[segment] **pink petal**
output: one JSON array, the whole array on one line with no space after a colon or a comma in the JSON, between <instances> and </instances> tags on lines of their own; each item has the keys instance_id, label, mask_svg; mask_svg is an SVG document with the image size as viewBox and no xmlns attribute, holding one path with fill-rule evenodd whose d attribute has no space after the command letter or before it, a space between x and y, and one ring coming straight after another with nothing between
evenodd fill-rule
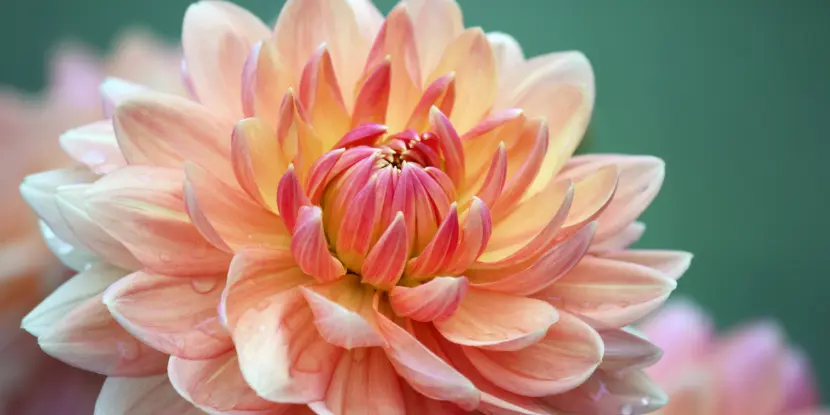
<instances>
[{"instance_id":1,"label":"pink petal","mask_svg":"<svg viewBox=\"0 0 830 415\"><path fill-rule=\"evenodd\" d=\"M107 119L66 131L60 137L60 145L67 154L75 160L87 166L94 172L100 174L107 173L127 164L120 150L115 137L112 120Z\"/></svg>"},{"instance_id":2,"label":"pink petal","mask_svg":"<svg viewBox=\"0 0 830 415\"><path fill-rule=\"evenodd\" d=\"M420 131L425 131L429 126L429 120L431 108L435 107L445 115L450 114L455 104L455 74L450 73L434 80L427 86L411 115L405 127Z\"/></svg>"},{"instance_id":3,"label":"pink petal","mask_svg":"<svg viewBox=\"0 0 830 415\"><path fill-rule=\"evenodd\" d=\"M452 181L456 188L462 188L465 175L465 166L464 151L458 134L450 121L437 107L433 107L430 113L430 126L438 139L439 144L444 161L444 171Z\"/></svg>"},{"instance_id":4,"label":"pink petal","mask_svg":"<svg viewBox=\"0 0 830 415\"><path fill-rule=\"evenodd\" d=\"M357 270L362 268L365 259L370 247L374 226L381 213L376 208L377 181L371 178L364 188L357 193L346 208L343 221L339 231L335 246L338 259L349 269Z\"/></svg>"},{"instance_id":5,"label":"pink petal","mask_svg":"<svg viewBox=\"0 0 830 415\"><path fill-rule=\"evenodd\" d=\"M294 169L293 165L289 165L287 170L280 181L277 190L277 203L279 213L287 229L293 233L296 228L296 224L301 207L311 205L305 193Z\"/></svg>"},{"instance_id":6,"label":"pink petal","mask_svg":"<svg viewBox=\"0 0 830 415\"><path fill-rule=\"evenodd\" d=\"M610 327L622 327L637 321L661 305L676 286L676 282L657 271L640 265L600 258L586 256L576 267L549 287L534 295L549 302L558 308L583 316Z\"/></svg>"},{"instance_id":7,"label":"pink petal","mask_svg":"<svg viewBox=\"0 0 830 415\"><path fill-rule=\"evenodd\" d=\"M240 372L238 358L235 351L231 350L223 354L209 360L186 360L175 357L171 357L168 368L168 374L172 385L180 395L203 410L220 412L236 410L249 411L259 411L277 408L283 405L263 400L248 385Z\"/></svg>"},{"instance_id":8,"label":"pink petal","mask_svg":"<svg viewBox=\"0 0 830 415\"><path fill-rule=\"evenodd\" d=\"M361 270L362 282L382 288L389 289L395 286L402 275L405 268L407 259L410 249L408 244L409 240L403 214L399 211L392 222L375 244L367 256Z\"/></svg>"},{"instance_id":9,"label":"pink petal","mask_svg":"<svg viewBox=\"0 0 830 415\"><path fill-rule=\"evenodd\" d=\"M224 285L224 277L208 277L188 279L179 278L138 271L123 278L111 286L104 294L103 301L118 322L126 329L145 343L167 354L188 359L203 359L212 358L233 348L230 336L219 321L217 307Z\"/></svg>"},{"instance_id":10,"label":"pink petal","mask_svg":"<svg viewBox=\"0 0 830 415\"><path fill-rule=\"evenodd\" d=\"M277 212L277 189L281 176L288 167L288 162L277 140L274 129L264 120L259 118L250 118L238 122L233 132L231 143L231 153L233 168L237 182L242 189L262 206L274 212Z\"/></svg>"},{"instance_id":11,"label":"pink petal","mask_svg":"<svg viewBox=\"0 0 830 415\"><path fill-rule=\"evenodd\" d=\"M417 321L427 322L435 320L443 320L452 316L458 308L467 291L469 283L467 279L463 277L438 277L422 285L415 287L396 286L389 292L389 300L393 309L397 315L410 318Z\"/></svg>"},{"instance_id":12,"label":"pink petal","mask_svg":"<svg viewBox=\"0 0 830 415\"><path fill-rule=\"evenodd\" d=\"M204 413L182 398L171 385L166 374L155 376L131 378L110 377L105 381L95 407L95 415L199 415Z\"/></svg>"},{"instance_id":13,"label":"pink petal","mask_svg":"<svg viewBox=\"0 0 830 415\"><path fill-rule=\"evenodd\" d=\"M335 370L324 401L309 405L317 414L350 414L355 413L378 414L395 414L402 415L406 414L401 387L397 376L389 361L379 348L358 348L342 354Z\"/></svg>"},{"instance_id":14,"label":"pink petal","mask_svg":"<svg viewBox=\"0 0 830 415\"><path fill-rule=\"evenodd\" d=\"M661 349L647 340L629 332L624 329L609 329L598 332L602 338L605 349L602 363L600 367L604 370L612 372L635 369L641 369L650 366L659 361L663 353Z\"/></svg>"},{"instance_id":15,"label":"pink petal","mask_svg":"<svg viewBox=\"0 0 830 415\"><path fill-rule=\"evenodd\" d=\"M448 214L430 242L424 249L419 256L409 261L405 270L405 277L416 280L434 276L449 266L452 259L458 246L459 228L457 206L453 203Z\"/></svg>"},{"instance_id":16,"label":"pink petal","mask_svg":"<svg viewBox=\"0 0 830 415\"><path fill-rule=\"evenodd\" d=\"M492 155L496 153L501 143L505 143L508 161L510 161L511 150L521 138L527 119L521 109L509 108L494 111L477 125L462 136L462 145L464 149L465 163L467 174L465 182L468 190L482 178L491 167L493 159ZM509 162L508 175L516 169L516 165L511 167Z\"/></svg>"},{"instance_id":17,"label":"pink petal","mask_svg":"<svg viewBox=\"0 0 830 415\"><path fill-rule=\"evenodd\" d=\"M226 185L201 166L186 162L184 166L186 178L184 186L186 207L192 222L202 235L220 249L230 247L233 251L245 246L260 246L275 249L286 249L290 246L291 234L284 226L283 222L277 215L258 204L239 189Z\"/></svg>"},{"instance_id":18,"label":"pink petal","mask_svg":"<svg viewBox=\"0 0 830 415\"><path fill-rule=\"evenodd\" d=\"M670 400L659 386L640 371L628 371L620 373L607 373L599 370L579 387L563 394L545 397L541 399L547 408L569 413L609 414L626 413L637 415L652 413L665 405ZM714 412L704 411L699 414L710 414Z\"/></svg>"},{"instance_id":19,"label":"pink petal","mask_svg":"<svg viewBox=\"0 0 830 415\"><path fill-rule=\"evenodd\" d=\"M603 344L599 334L587 324L571 314L560 312L559 319L538 342L520 350L504 351L494 351L472 347L465 347L464 351L471 362L489 381L509 391L526 396L543 396L563 393L580 385L591 375L601 362L603 354Z\"/></svg>"},{"instance_id":20,"label":"pink petal","mask_svg":"<svg viewBox=\"0 0 830 415\"><path fill-rule=\"evenodd\" d=\"M662 310L643 324L642 329L649 341L665 351L663 357L646 371L660 384L665 384L678 378L692 365L704 359L710 353L715 334L714 329L714 324L706 314L695 305L686 301L672 300Z\"/></svg>"},{"instance_id":21,"label":"pink petal","mask_svg":"<svg viewBox=\"0 0 830 415\"><path fill-rule=\"evenodd\" d=\"M627 250L609 253L600 256L605 258L642 265L660 271L668 278L676 280L680 278L690 266L693 255L687 252L677 251L645 250Z\"/></svg>"},{"instance_id":22,"label":"pink petal","mask_svg":"<svg viewBox=\"0 0 830 415\"><path fill-rule=\"evenodd\" d=\"M346 273L345 267L329 252L322 221L322 210L316 206L309 207L304 206L300 208L291 243L291 250L297 263L304 272L322 282L335 280Z\"/></svg>"},{"instance_id":23,"label":"pink petal","mask_svg":"<svg viewBox=\"0 0 830 415\"><path fill-rule=\"evenodd\" d=\"M186 215L183 197L183 175L181 170L142 166L128 166L106 176L94 184L87 192L87 207L89 216L114 237L126 246L139 261L151 270L165 275L186 276L214 275L225 271L230 257L212 246L202 237Z\"/></svg>"},{"instance_id":24,"label":"pink petal","mask_svg":"<svg viewBox=\"0 0 830 415\"><path fill-rule=\"evenodd\" d=\"M442 58L441 54L464 29L461 10L458 4L453 0L405 0L404 5L413 22L415 41L418 47L418 53L423 73L431 73Z\"/></svg>"},{"instance_id":25,"label":"pink petal","mask_svg":"<svg viewBox=\"0 0 830 415\"><path fill-rule=\"evenodd\" d=\"M285 65L280 59L274 42L268 38L253 45L242 69L241 97L242 101L242 109L245 116L250 117L258 117L269 125L275 124L278 119L282 95L291 86L296 86L296 80Z\"/></svg>"},{"instance_id":26,"label":"pink petal","mask_svg":"<svg viewBox=\"0 0 830 415\"><path fill-rule=\"evenodd\" d=\"M330 148L350 129L351 122L347 108L339 89L330 54L326 45L321 45L311 56L303 70L299 90L299 99L305 109L309 121L321 139L324 151Z\"/></svg>"},{"instance_id":27,"label":"pink petal","mask_svg":"<svg viewBox=\"0 0 830 415\"><path fill-rule=\"evenodd\" d=\"M362 84L356 98L352 115L352 128L368 123L381 124L385 122L386 115L388 108L391 83L391 64L389 60L384 60L379 63L368 74L367 78Z\"/></svg>"},{"instance_id":28,"label":"pink petal","mask_svg":"<svg viewBox=\"0 0 830 415\"><path fill-rule=\"evenodd\" d=\"M451 402L434 400L421 395L405 382L401 382L400 386L402 390L404 399L405 413L410 414L450 415L464 415L469 413Z\"/></svg>"},{"instance_id":29,"label":"pink petal","mask_svg":"<svg viewBox=\"0 0 830 415\"><path fill-rule=\"evenodd\" d=\"M593 170L583 176L574 177L574 197L564 227L578 227L585 223L592 221L601 216L612 202L618 189L618 180L619 176L618 169L614 166L607 166Z\"/></svg>"},{"instance_id":30,"label":"pink petal","mask_svg":"<svg viewBox=\"0 0 830 415\"><path fill-rule=\"evenodd\" d=\"M456 312L448 319L435 322L435 326L444 337L456 344L494 350L513 351L525 348L543 339L551 326L559 320L559 314L555 308L544 302L535 299L515 296L481 290L473 286L468 291Z\"/></svg>"},{"instance_id":31,"label":"pink petal","mask_svg":"<svg viewBox=\"0 0 830 415\"><path fill-rule=\"evenodd\" d=\"M784 370L785 400L785 407L790 411L807 410L818 406L819 397L816 382L812 371L812 367L809 360L805 354L798 350L790 349L786 354Z\"/></svg>"},{"instance_id":32,"label":"pink petal","mask_svg":"<svg viewBox=\"0 0 830 415\"><path fill-rule=\"evenodd\" d=\"M233 127L232 121L214 115L201 105L192 101L172 95L150 92L145 92L131 97L117 108L113 119L115 132L119 146L126 160L131 164L144 164L165 167L179 168L185 159L204 166L210 166L214 174L226 181L233 181L233 173L230 162L230 141L228 136Z\"/></svg>"},{"instance_id":33,"label":"pink petal","mask_svg":"<svg viewBox=\"0 0 830 415\"><path fill-rule=\"evenodd\" d=\"M505 185L507 176L507 153L503 142L501 142L494 156L489 169L480 188L477 192L477 196L488 206L493 206L498 199Z\"/></svg>"},{"instance_id":34,"label":"pink petal","mask_svg":"<svg viewBox=\"0 0 830 415\"><path fill-rule=\"evenodd\" d=\"M334 148L349 148L359 146L374 146L377 141L388 131L388 127L384 125L373 123L364 123L354 128L347 133L335 144ZM310 185L308 189L312 189Z\"/></svg>"},{"instance_id":35,"label":"pink petal","mask_svg":"<svg viewBox=\"0 0 830 415\"><path fill-rule=\"evenodd\" d=\"M469 209L466 213L466 219L460 234L458 246L453 258L448 263L449 268L445 271L451 275L460 274L466 271L486 249L492 233L492 224L489 211L484 203L475 196Z\"/></svg>"},{"instance_id":36,"label":"pink petal","mask_svg":"<svg viewBox=\"0 0 830 415\"><path fill-rule=\"evenodd\" d=\"M258 18L243 8L227 2L198 2L189 6L185 15L182 31L182 44L189 77L199 101L209 108L225 116L235 119L241 118L242 109L240 100L243 68L249 52L255 43L269 37L269 30Z\"/></svg>"},{"instance_id":37,"label":"pink petal","mask_svg":"<svg viewBox=\"0 0 830 415\"><path fill-rule=\"evenodd\" d=\"M549 150L548 131L545 121L532 120L525 124L519 140L532 142L532 146L526 158L522 158L519 166L513 174L508 173L508 179L498 199L491 210L495 218L499 219L516 206L516 202L528 191L528 187L539 174L544 159ZM516 157L511 157L510 164L516 163Z\"/></svg>"},{"instance_id":38,"label":"pink petal","mask_svg":"<svg viewBox=\"0 0 830 415\"><path fill-rule=\"evenodd\" d=\"M480 393L472 383L452 366L447 363L434 353L406 330L387 318L382 313L378 312L377 317L378 328L388 345L384 350L398 374L416 391L425 396L432 399L451 402L468 411L475 409L479 406Z\"/></svg>"},{"instance_id":39,"label":"pink petal","mask_svg":"<svg viewBox=\"0 0 830 415\"><path fill-rule=\"evenodd\" d=\"M356 277L347 276L337 281L302 288L302 292L306 299L314 315L314 322L321 336L329 343L348 349L363 347L380 346L385 344L383 339L376 331L374 314L372 310L372 298L375 292L370 287L360 284Z\"/></svg>"},{"instance_id":40,"label":"pink petal","mask_svg":"<svg viewBox=\"0 0 830 415\"><path fill-rule=\"evenodd\" d=\"M643 222L634 222L626 227L615 235L609 237L603 241L592 245L590 252L600 254L604 252L612 252L626 249L638 241L642 236L647 228Z\"/></svg>"}]
</instances>

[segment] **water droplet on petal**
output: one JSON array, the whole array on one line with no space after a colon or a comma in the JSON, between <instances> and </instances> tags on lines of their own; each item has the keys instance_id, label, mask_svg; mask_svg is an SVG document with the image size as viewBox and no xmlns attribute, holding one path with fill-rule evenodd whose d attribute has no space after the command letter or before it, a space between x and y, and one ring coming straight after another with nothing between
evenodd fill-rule
<instances>
[{"instance_id":1,"label":"water droplet on petal","mask_svg":"<svg viewBox=\"0 0 830 415\"><path fill-rule=\"evenodd\" d=\"M198 293L205 294L209 293L215 289L218 285L219 279L211 277L209 278L195 278L191 280L191 285L194 290Z\"/></svg>"}]
</instances>

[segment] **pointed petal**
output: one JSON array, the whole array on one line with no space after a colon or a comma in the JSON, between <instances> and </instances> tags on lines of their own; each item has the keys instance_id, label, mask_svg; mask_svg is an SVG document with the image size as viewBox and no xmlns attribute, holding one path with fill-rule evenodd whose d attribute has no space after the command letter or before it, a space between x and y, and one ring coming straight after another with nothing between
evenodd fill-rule
<instances>
[{"instance_id":1,"label":"pointed petal","mask_svg":"<svg viewBox=\"0 0 830 415\"><path fill-rule=\"evenodd\" d=\"M528 192L529 185L538 177L544 159L549 152L548 130L545 121L531 120L525 124L519 140L533 143L526 157L521 159L519 167L511 175L508 171L508 179L498 199L492 209L493 215L497 220L503 217L516 206L516 201L522 200L522 196ZM515 164L517 160L515 156L508 160L508 164Z\"/></svg>"},{"instance_id":2,"label":"pointed petal","mask_svg":"<svg viewBox=\"0 0 830 415\"><path fill-rule=\"evenodd\" d=\"M601 362L603 354L603 345L602 340L597 332L578 318L568 313L561 312L559 321L551 327L540 341L520 350L510 351L492 351L480 348L465 347L464 352L473 364L485 378L504 389L521 395L537 397L562 393L577 387L591 375Z\"/></svg>"},{"instance_id":3,"label":"pointed petal","mask_svg":"<svg viewBox=\"0 0 830 415\"><path fill-rule=\"evenodd\" d=\"M437 137L445 164L444 170L453 182L456 188L462 188L465 175L465 168L464 151L458 134L449 120L443 113L434 106L430 113L430 125Z\"/></svg>"},{"instance_id":4,"label":"pointed petal","mask_svg":"<svg viewBox=\"0 0 830 415\"><path fill-rule=\"evenodd\" d=\"M476 194L487 206L494 206L505 186L507 175L507 154L503 141L494 155L489 170Z\"/></svg>"},{"instance_id":5,"label":"pointed petal","mask_svg":"<svg viewBox=\"0 0 830 415\"><path fill-rule=\"evenodd\" d=\"M275 42L270 39L265 39L255 44L248 55L242 70L241 96L243 113L247 117L258 117L270 126L277 123L282 96L291 86L296 86L296 81L280 59L276 47Z\"/></svg>"},{"instance_id":6,"label":"pointed petal","mask_svg":"<svg viewBox=\"0 0 830 415\"><path fill-rule=\"evenodd\" d=\"M368 123L369 124L363 124L351 130L347 133L335 144L334 148L349 148L357 146L374 146L377 141L387 132L388 128L385 125ZM310 185L308 189L312 189Z\"/></svg>"},{"instance_id":7,"label":"pointed petal","mask_svg":"<svg viewBox=\"0 0 830 415\"><path fill-rule=\"evenodd\" d=\"M274 212L277 212L277 188L281 176L287 169L288 163L278 142L273 128L264 120L260 118L248 118L237 123L232 136L231 147L232 164L237 182L242 189L262 206Z\"/></svg>"},{"instance_id":8,"label":"pointed petal","mask_svg":"<svg viewBox=\"0 0 830 415\"><path fill-rule=\"evenodd\" d=\"M352 116L351 128L368 123L384 124L388 108L391 83L391 62L388 60L383 60L374 67L369 73L366 79L361 86L356 98Z\"/></svg>"},{"instance_id":9,"label":"pointed petal","mask_svg":"<svg viewBox=\"0 0 830 415\"><path fill-rule=\"evenodd\" d=\"M429 126L429 120L431 108L435 107L445 114L451 114L455 104L456 90L454 73L450 73L437 78L428 85L412 113L406 126L417 131L425 131Z\"/></svg>"},{"instance_id":10,"label":"pointed petal","mask_svg":"<svg viewBox=\"0 0 830 415\"><path fill-rule=\"evenodd\" d=\"M128 166L106 176L94 184L87 192L87 210L91 218L127 247L137 259L149 269L165 275L188 276L214 275L225 271L229 260L229 256L210 245L199 233L186 215L183 197L183 175L181 170L142 166Z\"/></svg>"},{"instance_id":11,"label":"pointed petal","mask_svg":"<svg viewBox=\"0 0 830 415\"><path fill-rule=\"evenodd\" d=\"M574 180L574 197L563 227L578 227L599 217L606 211L618 190L619 173L615 166L606 166Z\"/></svg>"},{"instance_id":12,"label":"pointed petal","mask_svg":"<svg viewBox=\"0 0 830 415\"><path fill-rule=\"evenodd\" d=\"M457 206L453 203L448 214L430 242L424 249L419 256L409 261L405 270L405 276L415 280L433 276L439 273L448 267L454 265L449 263L458 247L459 229Z\"/></svg>"},{"instance_id":13,"label":"pointed petal","mask_svg":"<svg viewBox=\"0 0 830 415\"><path fill-rule=\"evenodd\" d=\"M376 312L378 328L388 345L384 350L398 374L416 391L429 398L444 401L450 401L465 410L470 411L478 407L481 394L471 382L454 368L439 357L406 330L387 318L382 313Z\"/></svg>"},{"instance_id":14,"label":"pointed petal","mask_svg":"<svg viewBox=\"0 0 830 415\"><path fill-rule=\"evenodd\" d=\"M182 398L171 385L166 374L155 376L132 378L109 377L105 382L96 402L94 415L200 415L204 413Z\"/></svg>"},{"instance_id":15,"label":"pointed petal","mask_svg":"<svg viewBox=\"0 0 830 415\"><path fill-rule=\"evenodd\" d=\"M103 81L99 87L99 91L101 95L104 115L107 119L112 118L116 106L134 94L148 90L144 86L122 79L112 77L108 77Z\"/></svg>"},{"instance_id":16,"label":"pointed petal","mask_svg":"<svg viewBox=\"0 0 830 415\"><path fill-rule=\"evenodd\" d=\"M639 415L651 413L664 406L668 401L668 397L654 382L641 372L637 371L625 372L621 374L615 373L609 373L599 370L583 384L574 390L562 394L541 398L547 407L567 413L587 413L598 414L627 412L632 415Z\"/></svg>"},{"instance_id":17,"label":"pointed petal","mask_svg":"<svg viewBox=\"0 0 830 415\"><path fill-rule=\"evenodd\" d=\"M47 224L43 221L39 221L39 230L44 241L49 249L62 264L75 271L82 271L95 263L99 262L99 258L95 254L83 247L71 245L57 236Z\"/></svg>"},{"instance_id":18,"label":"pointed petal","mask_svg":"<svg viewBox=\"0 0 830 415\"><path fill-rule=\"evenodd\" d=\"M417 321L428 322L435 320L443 320L452 316L459 307L467 291L469 284L468 280L463 277L438 277L422 285L415 287L396 286L389 292L389 298L392 308L398 316L407 317Z\"/></svg>"},{"instance_id":19,"label":"pointed petal","mask_svg":"<svg viewBox=\"0 0 830 415\"><path fill-rule=\"evenodd\" d=\"M609 330L603 330L599 332L602 338L605 349L601 369L611 372L617 372L625 370L640 369L650 366L657 362L661 357L663 353L661 349L647 340L639 336L633 334L623 329L611 329Z\"/></svg>"},{"instance_id":20,"label":"pointed petal","mask_svg":"<svg viewBox=\"0 0 830 415\"><path fill-rule=\"evenodd\" d=\"M406 412L401 387L399 380L388 359L379 348L358 348L342 354L335 370L324 401L311 404L311 408L317 413L332 414L351 414L355 413L405 415Z\"/></svg>"},{"instance_id":21,"label":"pointed petal","mask_svg":"<svg viewBox=\"0 0 830 415\"><path fill-rule=\"evenodd\" d=\"M597 242L602 241L616 234L636 220L656 196L659 191L665 176L665 164L662 160L652 157L632 157L617 165L620 167L619 185L613 199L600 218L600 227L597 232Z\"/></svg>"},{"instance_id":22,"label":"pointed petal","mask_svg":"<svg viewBox=\"0 0 830 415\"><path fill-rule=\"evenodd\" d=\"M559 314L555 308L542 301L481 290L471 287L462 301L457 311L449 319L435 322L435 326L444 337L457 344L502 351L513 351L525 348L543 339L547 330L559 320Z\"/></svg>"},{"instance_id":23,"label":"pointed petal","mask_svg":"<svg viewBox=\"0 0 830 415\"><path fill-rule=\"evenodd\" d=\"M596 254L601 254L605 252L612 252L627 249L641 238L647 228L643 222L634 222L626 227L615 235L609 237L601 242L592 244L589 252Z\"/></svg>"},{"instance_id":24,"label":"pointed petal","mask_svg":"<svg viewBox=\"0 0 830 415\"><path fill-rule=\"evenodd\" d=\"M347 108L339 89L330 54L325 44L321 45L313 54L304 68L299 88L299 99L305 109L309 122L322 141L323 151L330 148L349 130L351 122Z\"/></svg>"},{"instance_id":25,"label":"pointed petal","mask_svg":"<svg viewBox=\"0 0 830 415\"><path fill-rule=\"evenodd\" d=\"M196 360L212 358L233 348L230 336L219 321L217 307L224 285L224 277L208 277L185 279L138 271L123 278L108 288L102 300L118 322L131 333L155 349L174 356Z\"/></svg>"},{"instance_id":26,"label":"pointed petal","mask_svg":"<svg viewBox=\"0 0 830 415\"><path fill-rule=\"evenodd\" d=\"M304 272L322 282L335 280L346 273L345 267L329 252L322 221L322 213L320 208L316 206L304 206L300 208L291 243L291 249L297 263Z\"/></svg>"},{"instance_id":27,"label":"pointed petal","mask_svg":"<svg viewBox=\"0 0 830 415\"><path fill-rule=\"evenodd\" d=\"M279 213L287 229L293 233L296 229L296 224L301 207L311 205L307 198L294 169L293 164L289 166L279 183L277 193L277 201Z\"/></svg>"},{"instance_id":28,"label":"pointed petal","mask_svg":"<svg viewBox=\"0 0 830 415\"><path fill-rule=\"evenodd\" d=\"M361 269L369 250L375 224L380 214L376 209L377 180L371 178L364 188L358 192L345 210L344 219L340 228L336 242L336 249L337 257L348 269L357 270Z\"/></svg>"},{"instance_id":29,"label":"pointed petal","mask_svg":"<svg viewBox=\"0 0 830 415\"><path fill-rule=\"evenodd\" d=\"M256 42L269 37L269 30L258 18L246 10L229 2L199 2L191 5L186 12L182 29L182 44L189 78L200 103L219 113L234 119L241 118L242 109L240 100L243 68L249 52Z\"/></svg>"},{"instance_id":30,"label":"pointed petal","mask_svg":"<svg viewBox=\"0 0 830 415\"><path fill-rule=\"evenodd\" d=\"M395 286L402 275L405 268L409 251L407 231L403 213L398 212L394 220L378 240L367 256L361 269L362 282L381 288L389 289Z\"/></svg>"},{"instance_id":31,"label":"pointed petal","mask_svg":"<svg viewBox=\"0 0 830 415\"><path fill-rule=\"evenodd\" d=\"M115 136L112 120L108 119L79 127L67 131L60 136L60 145L67 154L75 160L85 165L95 173L104 174L123 166L127 164L118 146Z\"/></svg>"},{"instance_id":32,"label":"pointed petal","mask_svg":"<svg viewBox=\"0 0 830 415\"><path fill-rule=\"evenodd\" d=\"M668 278L676 280L682 276L690 266L693 256L691 253L679 251L645 250L627 250L600 255L605 258L642 265L662 272Z\"/></svg>"},{"instance_id":33,"label":"pointed petal","mask_svg":"<svg viewBox=\"0 0 830 415\"><path fill-rule=\"evenodd\" d=\"M466 213L466 219L463 227L461 231L459 244L454 256L450 261L447 273L451 275L464 273L486 249L492 233L492 224L489 211L484 203L476 197L474 197L470 208Z\"/></svg>"},{"instance_id":34,"label":"pointed petal","mask_svg":"<svg viewBox=\"0 0 830 415\"><path fill-rule=\"evenodd\" d=\"M314 321L320 334L329 343L348 349L363 347L380 346L385 344L380 335L376 332L374 318L372 310L372 297L375 291L370 288L360 284L356 277L347 276L337 281L302 288L302 292L314 314Z\"/></svg>"},{"instance_id":35,"label":"pointed petal","mask_svg":"<svg viewBox=\"0 0 830 415\"><path fill-rule=\"evenodd\" d=\"M455 106L464 110L454 112L450 118L455 128L462 133L467 132L482 120L490 110L496 97L497 87L497 71L495 58L485 35L481 28L471 28L459 35L447 46L440 61L427 78L427 83L431 81L452 72L456 73Z\"/></svg>"},{"instance_id":36,"label":"pointed petal","mask_svg":"<svg viewBox=\"0 0 830 415\"><path fill-rule=\"evenodd\" d=\"M549 302L560 309L584 316L592 320L610 327L621 327L635 322L661 305L676 286L676 282L657 271L641 265L601 258L585 256L579 264L554 284L534 295Z\"/></svg>"},{"instance_id":37,"label":"pointed petal","mask_svg":"<svg viewBox=\"0 0 830 415\"><path fill-rule=\"evenodd\" d=\"M218 117L199 104L189 100L175 96L152 92L145 92L134 96L124 102L117 108L113 119L115 131L119 146L126 160L131 164L144 164L165 167L179 168L182 162L186 160L205 166L210 166L216 175L224 180L232 181L234 176L230 162L230 145L229 134L232 130L233 124L227 119Z\"/></svg>"},{"instance_id":38,"label":"pointed petal","mask_svg":"<svg viewBox=\"0 0 830 415\"><path fill-rule=\"evenodd\" d=\"M256 203L240 190L224 184L203 167L186 162L184 166L186 178L184 189L185 202L190 219L203 236L219 248L237 250L245 246L259 246L277 249L286 249L290 246L291 235L277 215Z\"/></svg>"},{"instance_id":39,"label":"pointed petal","mask_svg":"<svg viewBox=\"0 0 830 415\"><path fill-rule=\"evenodd\" d=\"M214 358L205 360L186 360L176 357L171 357L168 367L168 374L171 384L180 395L193 404L204 410L221 412L230 411L260 411L278 408L282 405L267 401L257 395L248 385L240 372L238 358L235 351L231 350Z\"/></svg>"},{"instance_id":40,"label":"pointed petal","mask_svg":"<svg viewBox=\"0 0 830 415\"><path fill-rule=\"evenodd\" d=\"M415 39L418 49L418 54L421 60L421 68L424 73L430 73L440 62L442 52L461 34L464 29L461 9L455 0L406 0L404 3L413 23Z\"/></svg>"},{"instance_id":41,"label":"pointed petal","mask_svg":"<svg viewBox=\"0 0 830 415\"><path fill-rule=\"evenodd\" d=\"M487 34L487 39L493 51L494 56L499 74L499 79L501 83L504 78L509 76L511 72L524 63L524 54L518 41L510 35L502 32L491 32Z\"/></svg>"},{"instance_id":42,"label":"pointed petal","mask_svg":"<svg viewBox=\"0 0 830 415\"><path fill-rule=\"evenodd\" d=\"M465 164L467 175L465 182L467 191L475 189L474 185L480 183L483 177L490 169L493 159L492 155L496 153L500 144L504 143L507 151L508 167L508 178L517 168L511 165L516 163L517 158L511 156L517 143L526 138L522 135L527 119L522 110L512 108L496 110L474 127L462 136L462 145L464 150ZM526 154L522 159L527 158Z\"/></svg>"}]
</instances>

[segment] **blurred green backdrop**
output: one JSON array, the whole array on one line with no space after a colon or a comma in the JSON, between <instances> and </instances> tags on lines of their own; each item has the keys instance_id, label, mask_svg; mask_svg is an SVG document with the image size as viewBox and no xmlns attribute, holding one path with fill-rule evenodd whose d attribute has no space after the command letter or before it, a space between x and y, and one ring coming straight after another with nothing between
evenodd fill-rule
<instances>
[{"instance_id":1,"label":"blurred green backdrop","mask_svg":"<svg viewBox=\"0 0 830 415\"><path fill-rule=\"evenodd\" d=\"M826 160L830 147L826 124L830 114L830 23L830 2L819 0L792 2L754 0L667 2L662 0L589 2L538 0L508 2L496 0L461 0L467 25L512 33L530 56L554 50L580 49L593 61L598 81L598 97L589 151L656 154L667 161L667 178L662 193L643 218L649 229L639 246L684 249L697 254L691 269L682 280L677 294L691 296L711 311L723 327L754 317L773 317L784 323L794 343L802 345L812 357L824 382L824 397L830 396L830 308L827 292L830 287L830 221L826 215L830 193ZM5 3L0 18L1 82L35 92L43 83L45 51L58 40L69 36L104 48L123 25L144 25L171 39L177 39L187 0L43 0ZM237 0L267 21L272 21L282 2L278 0ZM382 10L389 11L394 0L378 1Z\"/></svg>"}]
</instances>

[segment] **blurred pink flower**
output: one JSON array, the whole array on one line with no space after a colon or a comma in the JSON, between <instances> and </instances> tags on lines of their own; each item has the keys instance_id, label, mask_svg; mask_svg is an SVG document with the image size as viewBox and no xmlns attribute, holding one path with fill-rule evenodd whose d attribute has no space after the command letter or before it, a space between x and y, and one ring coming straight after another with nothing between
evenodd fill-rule
<instances>
[{"instance_id":1,"label":"blurred pink flower","mask_svg":"<svg viewBox=\"0 0 830 415\"><path fill-rule=\"evenodd\" d=\"M780 327L772 322L760 322L746 325L722 336L716 335L709 317L692 303L678 301L670 304L645 324L642 329L647 338L665 351L663 358L647 370L654 380L664 388L670 397L669 404L657 413L664 415L825 415L830 413L819 407L818 396L809 362L801 351L788 345Z\"/></svg>"},{"instance_id":2,"label":"blurred pink flower","mask_svg":"<svg viewBox=\"0 0 830 415\"><path fill-rule=\"evenodd\" d=\"M111 55L101 58L83 46L76 44L62 44L51 57L47 89L40 95L23 94L8 87L0 89L0 140L3 150L0 154L0 194L3 199L0 226L0 351L0 413L25 414L58 413L45 409L44 404L59 405L61 414L88 414L93 410L90 395L93 399L102 380L97 377L71 368L48 357L38 350L34 340L20 329L21 318L70 274L49 251L38 229L38 221L22 200L18 189L20 181L27 175L37 171L67 166L73 163L60 148L58 138L66 129L99 119L101 112L99 85L108 76L116 76L174 93L181 93L183 89L179 72L180 53L161 44L154 38L140 31L125 32L117 43L117 48ZM57 376L64 378L66 387L58 388ZM37 379L38 387L30 388L26 381ZM71 249L67 246L52 246L56 251ZM39 400L32 392L45 394ZM92 394L83 391L91 388Z\"/></svg>"}]
</instances>

